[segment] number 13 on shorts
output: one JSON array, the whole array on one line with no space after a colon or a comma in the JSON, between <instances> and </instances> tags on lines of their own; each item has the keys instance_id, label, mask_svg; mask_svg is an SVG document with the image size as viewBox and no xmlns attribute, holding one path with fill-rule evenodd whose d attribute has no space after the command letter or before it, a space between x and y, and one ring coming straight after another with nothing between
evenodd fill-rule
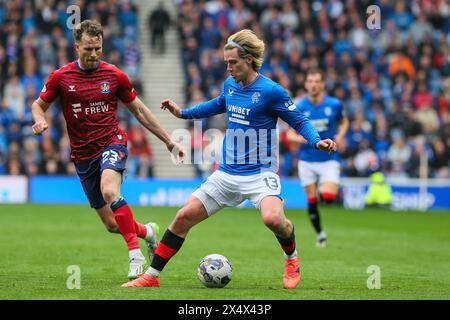
<instances>
[{"instance_id":1,"label":"number 13 on shorts","mask_svg":"<svg viewBox=\"0 0 450 320\"><path fill-rule=\"evenodd\" d=\"M269 177L265 177L263 180L268 188L272 190L278 190L279 186L279 179L275 178L277 177L270 176Z\"/></svg>"}]
</instances>

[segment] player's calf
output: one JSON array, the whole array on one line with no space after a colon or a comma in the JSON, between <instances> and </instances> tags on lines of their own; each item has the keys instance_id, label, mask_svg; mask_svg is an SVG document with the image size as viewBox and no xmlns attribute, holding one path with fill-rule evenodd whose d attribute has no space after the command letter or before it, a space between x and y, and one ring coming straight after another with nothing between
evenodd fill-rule
<instances>
[{"instance_id":1,"label":"player's calf","mask_svg":"<svg viewBox=\"0 0 450 320\"><path fill-rule=\"evenodd\" d=\"M109 233L116 233L114 234L120 233L120 231L117 225L105 225L106 228Z\"/></svg>"},{"instance_id":2,"label":"player's calf","mask_svg":"<svg viewBox=\"0 0 450 320\"><path fill-rule=\"evenodd\" d=\"M313 226L317 234L319 234L322 230L319 211L318 206L318 201L317 197L308 197L308 213L311 223Z\"/></svg>"},{"instance_id":3,"label":"player's calf","mask_svg":"<svg viewBox=\"0 0 450 320\"><path fill-rule=\"evenodd\" d=\"M188 200L185 206L180 209L177 213L169 228L173 233L181 237L185 238L190 229L197 224L204 220L208 218L208 214L206 210L201 201L196 198L192 197Z\"/></svg>"}]
</instances>

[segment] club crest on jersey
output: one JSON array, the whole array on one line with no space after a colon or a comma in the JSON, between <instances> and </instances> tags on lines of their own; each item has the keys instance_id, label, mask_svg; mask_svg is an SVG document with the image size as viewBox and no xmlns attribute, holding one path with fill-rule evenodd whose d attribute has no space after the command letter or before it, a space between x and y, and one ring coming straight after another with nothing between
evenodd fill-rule
<instances>
[{"instance_id":1,"label":"club crest on jersey","mask_svg":"<svg viewBox=\"0 0 450 320\"><path fill-rule=\"evenodd\" d=\"M101 89L101 93L108 93L112 92L110 90L110 86L109 82L101 82L100 87Z\"/></svg>"},{"instance_id":2,"label":"club crest on jersey","mask_svg":"<svg viewBox=\"0 0 450 320\"><path fill-rule=\"evenodd\" d=\"M261 96L259 92L255 92L252 96L252 103L254 104L259 102L259 97Z\"/></svg>"},{"instance_id":3,"label":"club crest on jersey","mask_svg":"<svg viewBox=\"0 0 450 320\"><path fill-rule=\"evenodd\" d=\"M330 116L332 114L332 110L331 107L327 106L324 110L324 112L326 116Z\"/></svg>"}]
</instances>

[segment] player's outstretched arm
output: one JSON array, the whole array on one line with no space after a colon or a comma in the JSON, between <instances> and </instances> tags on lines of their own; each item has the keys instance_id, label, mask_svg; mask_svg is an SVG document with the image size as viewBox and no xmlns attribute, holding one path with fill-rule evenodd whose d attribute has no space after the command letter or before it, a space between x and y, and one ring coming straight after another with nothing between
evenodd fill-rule
<instances>
[{"instance_id":1,"label":"player's outstretched arm","mask_svg":"<svg viewBox=\"0 0 450 320\"><path fill-rule=\"evenodd\" d=\"M43 132L48 128L48 124L45 118L45 111L49 108L50 104L46 102L39 97L38 99L33 102L31 107L32 111L32 117L34 121L34 123L32 126L32 130L35 135L39 135Z\"/></svg>"},{"instance_id":2,"label":"player's outstretched arm","mask_svg":"<svg viewBox=\"0 0 450 320\"><path fill-rule=\"evenodd\" d=\"M304 137L297 133L294 129L290 128L289 128L287 132L287 140L292 143L302 144L306 144L307 142L307 141Z\"/></svg>"},{"instance_id":3,"label":"player's outstretched arm","mask_svg":"<svg viewBox=\"0 0 450 320\"><path fill-rule=\"evenodd\" d=\"M226 112L225 105L225 100L222 95L215 98L186 109L181 109L176 103L169 99L166 99L162 101L160 106L162 110L168 110L176 117L186 119L199 119L206 118L222 113Z\"/></svg>"},{"instance_id":4,"label":"player's outstretched arm","mask_svg":"<svg viewBox=\"0 0 450 320\"><path fill-rule=\"evenodd\" d=\"M184 149L178 143L174 141L164 128L161 125L159 121L153 113L145 105L140 99L136 97L132 102L125 104L130 111L143 126L151 132L163 142L166 144L167 148L172 154L174 156L177 163L180 163L184 161L185 153Z\"/></svg>"},{"instance_id":5,"label":"player's outstretched arm","mask_svg":"<svg viewBox=\"0 0 450 320\"><path fill-rule=\"evenodd\" d=\"M322 151L326 151L332 153L336 152L337 149L336 144L333 140L329 139L325 139L320 141L316 144L317 149L321 150Z\"/></svg>"}]
</instances>

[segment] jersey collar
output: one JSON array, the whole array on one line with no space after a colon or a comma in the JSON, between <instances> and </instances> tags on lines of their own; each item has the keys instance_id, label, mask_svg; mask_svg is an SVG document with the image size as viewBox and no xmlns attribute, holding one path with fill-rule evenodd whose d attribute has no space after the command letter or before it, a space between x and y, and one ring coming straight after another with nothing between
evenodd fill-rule
<instances>
[{"instance_id":1,"label":"jersey collar","mask_svg":"<svg viewBox=\"0 0 450 320\"><path fill-rule=\"evenodd\" d=\"M75 63L78 70L79 70L85 73L91 73L97 70L99 67L102 61L103 60L99 60L99 61L96 67L91 69L82 69L79 63L79 58Z\"/></svg>"},{"instance_id":2,"label":"jersey collar","mask_svg":"<svg viewBox=\"0 0 450 320\"><path fill-rule=\"evenodd\" d=\"M241 83L238 84L241 86L241 89L246 89L253 85L260 77L260 73L258 73L256 78L253 81L246 85L245 86Z\"/></svg>"},{"instance_id":3,"label":"jersey collar","mask_svg":"<svg viewBox=\"0 0 450 320\"><path fill-rule=\"evenodd\" d=\"M324 94L321 100L318 104L313 103L313 102L307 94L306 98L310 103L312 105L315 107L318 107L322 105L325 99L325 95Z\"/></svg>"}]
</instances>

